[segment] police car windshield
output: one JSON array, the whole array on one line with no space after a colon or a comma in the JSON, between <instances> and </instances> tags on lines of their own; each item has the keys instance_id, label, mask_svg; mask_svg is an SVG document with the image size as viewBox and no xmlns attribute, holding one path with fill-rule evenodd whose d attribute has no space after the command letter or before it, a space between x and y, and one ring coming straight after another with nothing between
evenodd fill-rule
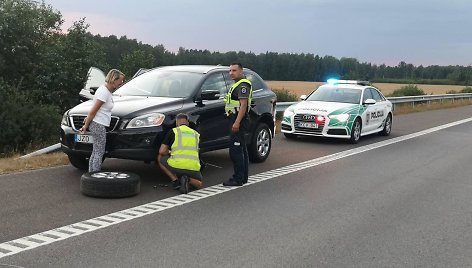
<instances>
[{"instance_id":1,"label":"police car windshield","mask_svg":"<svg viewBox=\"0 0 472 268\"><path fill-rule=\"evenodd\" d=\"M335 102L346 103L359 104L361 96L361 90L359 89L346 88L331 86L322 86L313 92L306 100L310 101L314 101Z\"/></svg>"},{"instance_id":2,"label":"police car windshield","mask_svg":"<svg viewBox=\"0 0 472 268\"><path fill-rule=\"evenodd\" d=\"M153 70L140 75L131 80L115 91L115 94L119 95L132 96L166 97L176 97L181 98L190 96L193 92L196 86L201 79L203 74L187 72L171 71Z\"/></svg>"}]
</instances>

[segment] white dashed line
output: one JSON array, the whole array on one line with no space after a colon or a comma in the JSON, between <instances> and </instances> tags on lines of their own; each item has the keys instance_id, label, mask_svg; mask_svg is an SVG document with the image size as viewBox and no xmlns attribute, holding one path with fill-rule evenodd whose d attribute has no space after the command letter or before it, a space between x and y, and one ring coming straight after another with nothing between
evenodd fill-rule
<instances>
[{"instance_id":1,"label":"white dashed line","mask_svg":"<svg viewBox=\"0 0 472 268\"><path fill-rule=\"evenodd\" d=\"M216 185L186 194L164 199L124 210L116 212L51 230L2 243L0 243L0 258L17 254L21 252L91 232L158 212L163 211L178 206L194 202L209 197L237 189L242 187L223 187ZM403 141L461 124L472 121L472 118L462 120L403 136L375 143L322 157L287 166L268 171L250 176L247 183L244 187L291 173L316 166L350 156Z\"/></svg>"}]
</instances>

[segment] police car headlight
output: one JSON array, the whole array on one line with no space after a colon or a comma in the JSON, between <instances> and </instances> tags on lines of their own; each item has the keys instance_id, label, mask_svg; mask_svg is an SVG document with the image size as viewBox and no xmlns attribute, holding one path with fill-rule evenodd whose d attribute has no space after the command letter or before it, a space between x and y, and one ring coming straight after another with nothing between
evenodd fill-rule
<instances>
[{"instance_id":1,"label":"police car headlight","mask_svg":"<svg viewBox=\"0 0 472 268\"><path fill-rule=\"evenodd\" d=\"M340 122L346 122L349 118L350 115L348 114L341 114L337 115L330 115L329 118L332 119L338 120Z\"/></svg>"},{"instance_id":2,"label":"police car headlight","mask_svg":"<svg viewBox=\"0 0 472 268\"><path fill-rule=\"evenodd\" d=\"M284 112L283 116L286 117L291 117L294 113L294 107L291 106L287 108Z\"/></svg>"},{"instance_id":3,"label":"police car headlight","mask_svg":"<svg viewBox=\"0 0 472 268\"><path fill-rule=\"evenodd\" d=\"M165 118L165 115L160 113L152 113L154 114L150 114L137 117L134 118L128 123L126 127L127 129L138 128L153 127L160 126L163 122Z\"/></svg>"}]
</instances>

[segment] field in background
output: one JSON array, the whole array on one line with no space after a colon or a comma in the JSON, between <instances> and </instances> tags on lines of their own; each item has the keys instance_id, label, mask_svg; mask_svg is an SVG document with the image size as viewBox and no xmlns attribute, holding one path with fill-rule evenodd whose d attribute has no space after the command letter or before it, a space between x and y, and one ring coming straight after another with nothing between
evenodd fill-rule
<instances>
[{"instance_id":1,"label":"field in background","mask_svg":"<svg viewBox=\"0 0 472 268\"><path fill-rule=\"evenodd\" d=\"M265 81L271 89L276 89L280 90L285 89L298 96L303 95L303 94L307 95L324 82L317 82L295 81ZM431 85L417 84L418 88L422 89L426 94L445 94L449 91L454 90L459 92L466 86L452 85ZM381 90L384 95L389 95L395 90L401 88L407 84L381 83L373 83L373 86Z\"/></svg>"}]
</instances>

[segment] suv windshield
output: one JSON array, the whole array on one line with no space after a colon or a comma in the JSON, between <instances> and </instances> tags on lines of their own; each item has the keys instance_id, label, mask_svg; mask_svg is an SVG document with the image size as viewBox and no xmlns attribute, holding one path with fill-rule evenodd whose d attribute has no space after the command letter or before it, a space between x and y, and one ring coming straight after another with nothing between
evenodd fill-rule
<instances>
[{"instance_id":1,"label":"suv windshield","mask_svg":"<svg viewBox=\"0 0 472 268\"><path fill-rule=\"evenodd\" d=\"M344 88L329 86L320 87L310 95L307 99L309 101L315 101L334 102L349 103L358 104L360 103L361 91L360 89Z\"/></svg>"},{"instance_id":2,"label":"suv windshield","mask_svg":"<svg viewBox=\"0 0 472 268\"><path fill-rule=\"evenodd\" d=\"M136 77L118 89L115 93L119 95L138 96L165 97L187 97L192 94L198 82L202 77L204 75L197 73L172 71L154 70L155 71L150 71Z\"/></svg>"}]
</instances>

